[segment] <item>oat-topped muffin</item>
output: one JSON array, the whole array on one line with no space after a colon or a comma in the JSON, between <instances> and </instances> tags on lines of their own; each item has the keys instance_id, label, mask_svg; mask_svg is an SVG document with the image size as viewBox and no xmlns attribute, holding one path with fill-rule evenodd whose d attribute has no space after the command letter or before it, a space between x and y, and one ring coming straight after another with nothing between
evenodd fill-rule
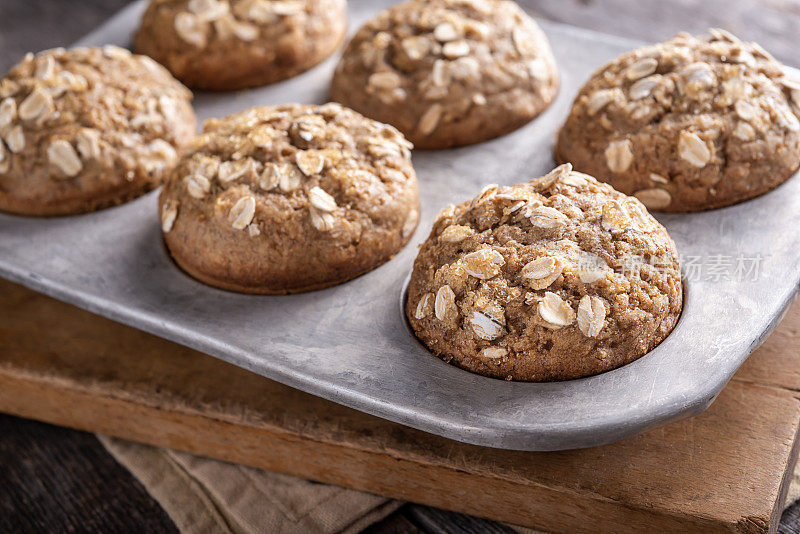
<instances>
[{"instance_id":1,"label":"oat-topped muffin","mask_svg":"<svg viewBox=\"0 0 800 534\"><path fill-rule=\"evenodd\" d=\"M534 21L513 2L502 0L410 0L384 11L358 31L349 44L336 70L331 88L332 98L374 119L394 125L419 148L441 148L470 144L494 138L517 128L531 120L550 104L557 92L558 78L554 60L547 39Z\"/></svg>"},{"instance_id":2,"label":"oat-topped muffin","mask_svg":"<svg viewBox=\"0 0 800 534\"><path fill-rule=\"evenodd\" d=\"M255 108L218 120L209 120L197 140L170 177L160 196L161 223L167 245L175 261L195 278L221 288L250 293L292 293L322 288L344 282L387 261L406 244L418 222L417 182L410 158L410 145L395 128L373 121L335 103L321 106L291 105Z\"/></svg>"},{"instance_id":3,"label":"oat-topped muffin","mask_svg":"<svg viewBox=\"0 0 800 534\"><path fill-rule=\"evenodd\" d=\"M743 42L723 30L711 30L709 35L698 37L681 34L666 42L637 49L623 55L596 72L579 93L568 119L559 134L555 151L558 162L571 162L575 168L608 182L624 193L635 195L651 209L670 211L693 211L729 205L763 194L789 178L800 167L800 79L790 79L781 64L756 44Z\"/></svg>"},{"instance_id":4,"label":"oat-topped muffin","mask_svg":"<svg viewBox=\"0 0 800 534\"><path fill-rule=\"evenodd\" d=\"M344 38L346 26L345 0L151 0L135 38L135 47L138 52L149 55L164 65L179 79L194 89L231 90L265 85L294 76L314 66L332 54Z\"/></svg>"},{"instance_id":5,"label":"oat-topped muffin","mask_svg":"<svg viewBox=\"0 0 800 534\"><path fill-rule=\"evenodd\" d=\"M121 48L107 46L102 48L55 49L29 55L10 70L0 83L0 210L29 215L59 215L81 213L114 205L138 196L160 184L165 174L177 161L179 152L194 135L196 124L189 91L179 83L162 67L147 57L136 56Z\"/></svg>"},{"instance_id":6,"label":"oat-topped muffin","mask_svg":"<svg viewBox=\"0 0 800 534\"><path fill-rule=\"evenodd\" d=\"M682 307L682 287L676 248L666 231L638 201L564 164L546 176L522 185L487 187L474 199L440 213L416 260L408 290L406 313L415 334L436 354L455 365L486 376L525 381L548 381L578 378L610 370L637 359L660 343L675 326Z\"/></svg>"}]
</instances>

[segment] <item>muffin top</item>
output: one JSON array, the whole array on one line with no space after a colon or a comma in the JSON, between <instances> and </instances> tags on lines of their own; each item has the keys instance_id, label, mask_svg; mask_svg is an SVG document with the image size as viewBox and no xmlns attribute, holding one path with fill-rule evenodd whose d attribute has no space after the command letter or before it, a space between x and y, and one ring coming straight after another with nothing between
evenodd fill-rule
<instances>
[{"instance_id":1,"label":"muffin top","mask_svg":"<svg viewBox=\"0 0 800 534\"><path fill-rule=\"evenodd\" d=\"M756 44L743 42L723 30L711 30L710 34L698 38L683 33L668 41L626 53L598 70L581 90L558 139L557 158L610 183L619 190L636 196L652 209L688 211L728 205L765 192L790 177L800 164L800 81L789 76L782 65Z\"/></svg>"},{"instance_id":2,"label":"muffin top","mask_svg":"<svg viewBox=\"0 0 800 534\"><path fill-rule=\"evenodd\" d=\"M162 227L173 255L195 263L197 269L215 273L225 268L232 283L244 286L271 288L318 285L335 275L330 269L344 269L348 264L357 271L378 257L381 263L403 245L417 225L418 207L416 179L410 159L410 145L396 129L365 118L335 103L319 106L299 105L253 108L220 120L207 120L203 131L174 171L161 196ZM239 264L232 267L229 262L234 252ZM265 276L265 269L271 271L271 279Z\"/></svg>"},{"instance_id":3,"label":"muffin top","mask_svg":"<svg viewBox=\"0 0 800 534\"><path fill-rule=\"evenodd\" d=\"M475 142L499 135L529 120L549 104L556 92L557 78L554 59L546 38L534 21L513 2L504 0L412 0L391 7L363 26L351 40L336 70L331 89L333 98L373 118L395 125L420 148L435 148Z\"/></svg>"},{"instance_id":4,"label":"muffin top","mask_svg":"<svg viewBox=\"0 0 800 534\"><path fill-rule=\"evenodd\" d=\"M157 185L178 159L178 152L194 136L195 118L190 104L191 93L153 60L114 46L98 48L55 49L29 55L10 70L0 82L0 199L0 208L35 214L69 213L91 209L93 202L108 199L130 188L149 188Z\"/></svg>"},{"instance_id":5,"label":"muffin top","mask_svg":"<svg viewBox=\"0 0 800 534\"><path fill-rule=\"evenodd\" d=\"M570 165L563 165L547 175L522 185L486 187L476 198L440 213L414 264L406 308L408 320L419 338L437 355L461 367L487 376L526 381L544 381L577 378L612 369L638 358L662 341L675 325L682 307L682 289L677 251L669 235L637 199L626 196L584 174L573 172Z\"/></svg>"},{"instance_id":6,"label":"muffin top","mask_svg":"<svg viewBox=\"0 0 800 534\"><path fill-rule=\"evenodd\" d=\"M305 70L330 55L343 39L346 26L346 0L151 0L135 38L136 50L155 58L191 87L203 89L225 90L256 86L287 78Z\"/></svg>"}]
</instances>

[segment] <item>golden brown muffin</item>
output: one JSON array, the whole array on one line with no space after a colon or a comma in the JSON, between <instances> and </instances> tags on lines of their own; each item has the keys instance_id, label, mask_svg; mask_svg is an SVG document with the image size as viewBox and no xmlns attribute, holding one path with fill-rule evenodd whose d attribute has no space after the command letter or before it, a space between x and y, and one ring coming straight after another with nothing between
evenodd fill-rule
<instances>
[{"instance_id":1,"label":"golden brown muffin","mask_svg":"<svg viewBox=\"0 0 800 534\"><path fill-rule=\"evenodd\" d=\"M114 205L136 197L159 185L165 175L177 162L178 154L195 134L196 122L191 105L191 94L162 67L150 59L113 46L100 48L55 49L29 55L7 73L0 85L0 210L26 215L58 215L82 213Z\"/></svg>"},{"instance_id":2,"label":"golden brown muffin","mask_svg":"<svg viewBox=\"0 0 800 534\"><path fill-rule=\"evenodd\" d=\"M321 106L295 105L255 108L218 120L209 120L194 145L174 171L160 195L160 213L165 240L173 258L187 273L211 285L240 292L270 294L307 291L335 285L360 275L388 260L406 244L418 222L418 201L416 177L410 159L410 145L395 128L368 119L335 103Z\"/></svg>"},{"instance_id":3,"label":"golden brown muffin","mask_svg":"<svg viewBox=\"0 0 800 534\"><path fill-rule=\"evenodd\" d=\"M316 65L331 55L343 40L346 28L346 0L151 0L134 41L137 52L148 55L164 65L179 79L192 88L212 90L230 90L261 86L292 77Z\"/></svg>"},{"instance_id":4,"label":"golden brown muffin","mask_svg":"<svg viewBox=\"0 0 800 534\"><path fill-rule=\"evenodd\" d=\"M596 72L581 90L558 137L555 153L558 162L571 162L576 168L609 183L622 192L636 196L651 209L667 211L694 211L730 205L765 193L792 176L800 164L800 80L792 80L785 74L783 66L757 45L743 42L722 30L711 30L709 35L698 37L681 34L666 42L637 49L621 56Z\"/></svg>"},{"instance_id":5,"label":"golden brown muffin","mask_svg":"<svg viewBox=\"0 0 800 534\"><path fill-rule=\"evenodd\" d=\"M613 369L637 359L660 343L676 325L682 306L682 289L677 250L668 234L639 201L572 169L568 164L528 183L501 187L490 185L472 200L440 213L414 264L405 312L415 333L436 355L460 367L486 376L524 381L551 381L584 377Z\"/></svg>"},{"instance_id":6,"label":"golden brown muffin","mask_svg":"<svg viewBox=\"0 0 800 534\"><path fill-rule=\"evenodd\" d=\"M558 79L555 63L548 41L535 22L514 3L504 0L410 0L384 11L358 31L348 45L334 75L331 87L331 98L371 118L394 125L419 148L432 149L472 144L500 136L530 121L551 103L557 93Z\"/></svg>"}]
</instances>

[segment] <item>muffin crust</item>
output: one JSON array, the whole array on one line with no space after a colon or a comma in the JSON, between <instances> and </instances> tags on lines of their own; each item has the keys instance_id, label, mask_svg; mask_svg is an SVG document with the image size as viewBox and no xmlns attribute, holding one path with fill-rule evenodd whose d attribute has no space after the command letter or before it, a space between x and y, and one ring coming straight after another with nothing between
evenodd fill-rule
<instances>
[{"instance_id":1,"label":"muffin crust","mask_svg":"<svg viewBox=\"0 0 800 534\"><path fill-rule=\"evenodd\" d=\"M592 175L625 193L635 195L651 209L669 211L694 211L730 205L765 193L792 176L800 165L800 81L789 76L782 65L756 44L743 42L723 30L712 30L708 36L696 37L682 34L666 42L634 50L613 61L596 72L579 93L568 119L558 135L555 155L558 162L571 162L576 169Z\"/></svg>"},{"instance_id":2,"label":"muffin crust","mask_svg":"<svg viewBox=\"0 0 800 534\"><path fill-rule=\"evenodd\" d=\"M55 49L29 55L7 73L0 83L0 208L13 213L32 215L61 215L87 212L117 204L138 196L159 185L195 132L196 120L190 103L192 94L152 59L113 46L100 48Z\"/></svg>"},{"instance_id":3,"label":"muffin crust","mask_svg":"<svg viewBox=\"0 0 800 534\"><path fill-rule=\"evenodd\" d=\"M410 160L410 144L392 127L372 121L335 103L321 106L291 105L255 108L218 120L209 120L193 146L174 171L161 193L159 204L164 237L172 257L187 273L211 285L240 292L269 294L298 292L323 288L349 280L387 261L406 244L417 224L419 214L416 178Z\"/></svg>"},{"instance_id":4,"label":"muffin crust","mask_svg":"<svg viewBox=\"0 0 800 534\"><path fill-rule=\"evenodd\" d=\"M397 5L383 12L359 30L348 45L334 75L331 87L331 98L372 118L394 125L419 148L429 149L465 145L490 139L511 131L530 121L550 104L557 92L558 76L548 41L535 22L514 3L506 0L412 0Z\"/></svg>"},{"instance_id":5,"label":"muffin crust","mask_svg":"<svg viewBox=\"0 0 800 534\"><path fill-rule=\"evenodd\" d=\"M682 289L677 251L669 235L636 198L626 196L584 174L573 172L570 165L563 165L545 176L524 184L500 187L491 184L472 200L440 213L413 266L405 313L417 337L443 360L484 376L523 381L552 381L583 377L613 369L637 359L659 344L675 326L682 307Z\"/></svg>"},{"instance_id":6,"label":"muffin crust","mask_svg":"<svg viewBox=\"0 0 800 534\"><path fill-rule=\"evenodd\" d=\"M135 48L140 53L149 55L164 65L179 79L192 88L212 90L230 90L261 86L292 77L316 65L332 54L343 40L346 27L346 0L151 0L135 38Z\"/></svg>"}]
</instances>

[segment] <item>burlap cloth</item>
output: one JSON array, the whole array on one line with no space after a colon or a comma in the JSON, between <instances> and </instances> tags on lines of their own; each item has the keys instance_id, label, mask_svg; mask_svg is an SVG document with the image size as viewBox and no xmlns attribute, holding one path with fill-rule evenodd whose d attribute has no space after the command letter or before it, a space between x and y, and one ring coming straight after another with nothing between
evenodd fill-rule
<instances>
[{"instance_id":1,"label":"burlap cloth","mask_svg":"<svg viewBox=\"0 0 800 534\"><path fill-rule=\"evenodd\" d=\"M399 501L367 493L309 481L290 476L112 438L97 436L108 451L138 479L165 510L181 532L188 534L258 534L266 532L274 534L297 533L356 533L387 516L403 504ZM793 474L786 505L800 499L800 467ZM521 532L535 534L534 530L513 527Z\"/></svg>"}]
</instances>

